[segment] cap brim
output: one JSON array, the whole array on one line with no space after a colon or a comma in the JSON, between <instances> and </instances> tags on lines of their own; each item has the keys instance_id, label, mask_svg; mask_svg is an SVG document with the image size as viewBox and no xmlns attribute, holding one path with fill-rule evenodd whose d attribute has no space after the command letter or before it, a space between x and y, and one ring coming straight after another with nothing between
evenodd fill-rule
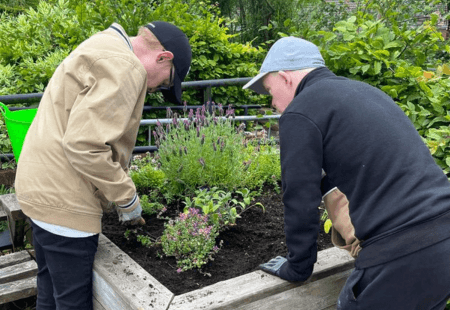
<instances>
[{"instance_id":1,"label":"cap brim","mask_svg":"<svg viewBox=\"0 0 450 310\"><path fill-rule=\"evenodd\" d=\"M175 104L182 105L181 98L182 91L181 86L181 80L175 70L174 79L174 86L172 87L168 90L161 90L162 93L166 101L170 102Z\"/></svg>"},{"instance_id":2,"label":"cap brim","mask_svg":"<svg viewBox=\"0 0 450 310\"><path fill-rule=\"evenodd\" d=\"M263 84L263 77L269 73L270 72L262 72L264 73L260 73L251 80L246 84L243 87L243 89L250 89L260 94L269 95L270 95L264 87Z\"/></svg>"}]
</instances>

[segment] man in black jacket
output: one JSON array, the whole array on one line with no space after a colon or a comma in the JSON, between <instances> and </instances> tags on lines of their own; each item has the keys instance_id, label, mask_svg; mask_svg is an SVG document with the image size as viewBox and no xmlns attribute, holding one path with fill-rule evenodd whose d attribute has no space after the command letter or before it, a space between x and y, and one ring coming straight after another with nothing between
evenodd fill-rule
<instances>
[{"instance_id":1,"label":"man in black jacket","mask_svg":"<svg viewBox=\"0 0 450 310\"><path fill-rule=\"evenodd\" d=\"M320 227L318 208L323 194L321 190L322 168L326 174L327 182L338 188L349 200L348 210L357 242L355 268L341 292L338 302L338 309L369 309L380 310L443 309L450 296L450 184L444 173L434 161L429 151L409 119L390 97L380 90L365 83L337 76L327 68L317 46L305 40L293 37L285 37L276 42L269 51L258 75L243 87L273 97L272 104L282 115L279 122L283 196L285 215L285 229L288 252L286 258L280 256L259 267L288 281L305 281L311 276L317 257L317 238Z\"/></svg>"}]
</instances>

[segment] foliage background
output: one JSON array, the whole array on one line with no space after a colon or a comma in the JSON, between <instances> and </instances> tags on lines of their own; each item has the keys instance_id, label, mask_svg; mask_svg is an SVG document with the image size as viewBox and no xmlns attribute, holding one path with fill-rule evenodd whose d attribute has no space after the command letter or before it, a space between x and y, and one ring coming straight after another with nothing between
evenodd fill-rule
<instances>
[{"instance_id":1,"label":"foliage background","mask_svg":"<svg viewBox=\"0 0 450 310\"><path fill-rule=\"evenodd\" d=\"M444 9L449 7L450 1L438 0L413 1L409 0L355 0L356 10L348 10L349 2L344 0L338 5L322 0L220 0L216 1L182 0L135 0L92 1L82 0L54 0L38 2L22 0L5 2L5 5L18 4L12 11L3 9L4 13L0 17L0 95L21 93L42 92L57 65L80 43L94 33L104 29L115 21L121 23L130 35L136 35L139 26L151 20L163 20L175 23L189 36L193 51L192 68L187 80L198 80L252 76L256 74L267 50L275 40L283 36L292 35L308 39L318 45L329 68L336 74L363 81L382 89L394 99L410 118L425 141L437 162L448 175L450 171L450 157L448 153L450 138L448 106L449 98L448 66L450 50L448 45L436 27L440 17L446 19ZM219 103L239 105L249 103L268 105L269 99L251 92L241 90L239 86L213 88L214 100ZM182 97L190 105L202 103L202 92L197 90L187 90ZM0 122L0 145L3 152L9 152L10 147L5 135L5 130ZM159 94L147 97L147 105L166 105ZM148 137L147 128L141 127L137 145L145 145ZM419 15L427 15L431 17L423 26L417 23ZM165 117L155 112L144 114L144 118ZM35 9L23 9L31 4ZM440 16L431 14L436 11Z\"/></svg>"}]
</instances>

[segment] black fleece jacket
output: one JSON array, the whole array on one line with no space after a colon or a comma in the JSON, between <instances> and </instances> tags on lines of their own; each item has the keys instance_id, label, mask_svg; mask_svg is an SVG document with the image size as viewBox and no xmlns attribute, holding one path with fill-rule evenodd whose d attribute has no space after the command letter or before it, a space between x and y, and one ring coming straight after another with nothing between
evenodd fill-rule
<instances>
[{"instance_id":1,"label":"black fleece jacket","mask_svg":"<svg viewBox=\"0 0 450 310\"><path fill-rule=\"evenodd\" d=\"M355 228L355 235L361 242L362 249L355 263L357 268L365 268L392 260L450 237L450 183L435 161L410 120L392 99L382 91L365 83L337 76L324 66L309 73L298 86L295 98L284 112L279 121L283 196L285 215L285 230L288 249L287 262L281 267L281 277L293 281L304 281L310 276L317 258L317 240L319 229L319 206L322 196L321 190L322 168L326 173L329 181L343 192L349 200L350 217Z\"/></svg>"}]
</instances>

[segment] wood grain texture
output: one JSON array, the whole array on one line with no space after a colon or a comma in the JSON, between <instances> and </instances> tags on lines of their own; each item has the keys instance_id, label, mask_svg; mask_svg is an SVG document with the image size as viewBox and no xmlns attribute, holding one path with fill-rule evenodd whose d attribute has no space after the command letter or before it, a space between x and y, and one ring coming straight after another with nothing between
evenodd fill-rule
<instances>
[{"instance_id":1,"label":"wood grain texture","mask_svg":"<svg viewBox=\"0 0 450 310\"><path fill-rule=\"evenodd\" d=\"M160 283L106 237L101 233L99 239L99 244L94 263L93 273L94 271L94 295L96 299L106 310L125 309L133 309L146 310L151 309L160 310L167 310L174 296L175 295Z\"/></svg>"},{"instance_id":2,"label":"wood grain texture","mask_svg":"<svg viewBox=\"0 0 450 310\"><path fill-rule=\"evenodd\" d=\"M28 261L32 259L28 251L24 250L24 251L17 252L6 255L0 256L0 268L2 268L10 266Z\"/></svg>"},{"instance_id":3,"label":"wood grain texture","mask_svg":"<svg viewBox=\"0 0 450 310\"><path fill-rule=\"evenodd\" d=\"M29 260L29 261L17 264L0 269L0 285L8 282L16 281L17 280L36 276L38 272L38 268L37 263L33 260Z\"/></svg>"},{"instance_id":4,"label":"wood grain texture","mask_svg":"<svg viewBox=\"0 0 450 310\"><path fill-rule=\"evenodd\" d=\"M261 310L266 309L289 310L293 309L302 310L318 310L335 309L340 292L352 270L348 270L307 284L272 296L247 305L239 306L234 309L239 310Z\"/></svg>"},{"instance_id":5,"label":"wood grain texture","mask_svg":"<svg viewBox=\"0 0 450 310\"><path fill-rule=\"evenodd\" d=\"M0 285L0 304L6 303L20 299L25 298L32 296L37 295L37 277L32 277L24 279L6 283Z\"/></svg>"},{"instance_id":6,"label":"wood grain texture","mask_svg":"<svg viewBox=\"0 0 450 310\"><path fill-rule=\"evenodd\" d=\"M318 258L314 267L314 271L312 277L308 281L295 283L286 281L262 271L257 271L235 278L217 283L213 285L181 295L175 297L169 309L174 310L205 309L235 309L239 306L250 304L254 302L327 277L354 267L354 259L349 255L347 251L336 248L331 248L326 250L318 252Z\"/></svg>"}]
</instances>

